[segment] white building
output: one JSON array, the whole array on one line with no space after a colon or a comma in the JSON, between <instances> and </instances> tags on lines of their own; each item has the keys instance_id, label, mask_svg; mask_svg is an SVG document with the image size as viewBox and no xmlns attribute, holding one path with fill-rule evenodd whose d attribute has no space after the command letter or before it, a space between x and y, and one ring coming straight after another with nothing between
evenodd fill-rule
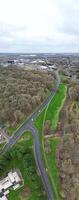
<instances>
[{"instance_id":1,"label":"white building","mask_svg":"<svg viewBox=\"0 0 79 200\"><path fill-rule=\"evenodd\" d=\"M12 172L9 172L7 177L6 177L2 180L0 182L0 200L7 200L7 197L6 197L9 193L9 188L12 187L13 187L14 190L18 188L20 185L19 183L21 182L21 179L16 171Z\"/></svg>"},{"instance_id":2,"label":"white building","mask_svg":"<svg viewBox=\"0 0 79 200\"><path fill-rule=\"evenodd\" d=\"M44 65L40 66L40 69L43 70L47 70L48 69L47 66L42 66Z\"/></svg>"}]
</instances>

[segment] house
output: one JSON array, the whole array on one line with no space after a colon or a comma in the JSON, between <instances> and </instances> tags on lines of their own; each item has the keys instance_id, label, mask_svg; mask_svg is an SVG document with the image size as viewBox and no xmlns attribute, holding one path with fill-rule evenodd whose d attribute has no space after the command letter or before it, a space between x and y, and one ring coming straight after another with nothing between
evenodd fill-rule
<instances>
[{"instance_id":1,"label":"house","mask_svg":"<svg viewBox=\"0 0 79 200\"><path fill-rule=\"evenodd\" d=\"M12 186L14 190L15 190L20 187L21 179L17 172L16 171L12 172L12 171L8 173L7 177L4 178L4 179L0 181L0 200L7 200L7 197L5 197L9 194L9 190Z\"/></svg>"}]
</instances>

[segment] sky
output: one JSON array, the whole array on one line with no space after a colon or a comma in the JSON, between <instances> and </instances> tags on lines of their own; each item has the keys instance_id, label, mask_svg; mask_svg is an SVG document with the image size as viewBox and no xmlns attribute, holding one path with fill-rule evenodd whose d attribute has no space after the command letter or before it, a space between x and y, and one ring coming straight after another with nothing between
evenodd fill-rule
<instances>
[{"instance_id":1,"label":"sky","mask_svg":"<svg viewBox=\"0 0 79 200\"><path fill-rule=\"evenodd\" d=\"M48 53L75 52L79 52L79 0L0 0L0 52L12 52L37 53Z\"/></svg>"}]
</instances>

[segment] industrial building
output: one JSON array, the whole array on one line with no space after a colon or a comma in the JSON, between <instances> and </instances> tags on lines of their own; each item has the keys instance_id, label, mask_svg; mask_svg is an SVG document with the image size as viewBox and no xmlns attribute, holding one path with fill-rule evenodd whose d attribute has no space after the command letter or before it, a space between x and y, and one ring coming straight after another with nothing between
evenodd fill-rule
<instances>
[{"instance_id":1,"label":"industrial building","mask_svg":"<svg viewBox=\"0 0 79 200\"><path fill-rule=\"evenodd\" d=\"M8 173L7 177L6 177L2 180L0 182L0 200L8 200L7 198L7 194L8 195L10 191L9 190L11 187L15 190L20 187L21 179L17 172L16 171L12 172L12 171Z\"/></svg>"}]
</instances>

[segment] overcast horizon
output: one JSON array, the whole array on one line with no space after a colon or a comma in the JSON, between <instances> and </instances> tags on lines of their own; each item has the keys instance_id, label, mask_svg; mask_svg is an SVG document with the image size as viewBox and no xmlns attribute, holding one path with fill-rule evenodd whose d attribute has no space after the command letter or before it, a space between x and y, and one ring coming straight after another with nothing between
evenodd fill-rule
<instances>
[{"instance_id":1,"label":"overcast horizon","mask_svg":"<svg viewBox=\"0 0 79 200\"><path fill-rule=\"evenodd\" d=\"M3 53L78 53L79 51L79 1L77 0L40 0L7 0L0 0L0 52Z\"/></svg>"}]
</instances>

